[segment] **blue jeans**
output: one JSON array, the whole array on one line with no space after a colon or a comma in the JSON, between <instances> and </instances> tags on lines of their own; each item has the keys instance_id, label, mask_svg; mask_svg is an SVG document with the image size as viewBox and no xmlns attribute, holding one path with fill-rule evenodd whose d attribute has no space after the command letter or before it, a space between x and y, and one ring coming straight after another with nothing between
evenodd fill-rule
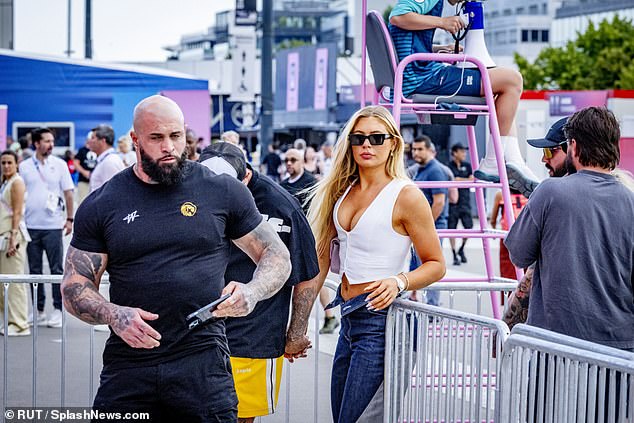
<instances>
[{"instance_id":1,"label":"blue jeans","mask_svg":"<svg viewBox=\"0 0 634 423\"><path fill-rule=\"evenodd\" d=\"M46 252L50 269L51 275L59 275L63 274L63 266L62 259L63 253L62 230L48 230L28 229L29 234L33 240L27 244L27 252L30 274L42 275L43 269L43 252ZM60 284L52 284L53 305L55 309L62 310L62 300L60 288ZM44 284L39 283L37 289L37 309L44 312L45 304L45 297Z\"/></svg>"},{"instance_id":2,"label":"blue jeans","mask_svg":"<svg viewBox=\"0 0 634 423\"><path fill-rule=\"evenodd\" d=\"M339 289L336 296L328 308L341 304L341 327L333 363L331 383L331 405L334 423L347 423L356 422L371 401L384 379L385 330L386 326L387 310L371 311L366 308L366 300L367 294L363 294L346 301L342 300Z\"/></svg>"}]
</instances>

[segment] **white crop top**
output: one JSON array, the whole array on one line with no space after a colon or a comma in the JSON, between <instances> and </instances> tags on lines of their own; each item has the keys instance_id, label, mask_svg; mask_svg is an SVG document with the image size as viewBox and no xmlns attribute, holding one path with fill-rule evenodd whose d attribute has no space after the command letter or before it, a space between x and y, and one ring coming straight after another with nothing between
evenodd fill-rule
<instances>
[{"instance_id":1,"label":"white crop top","mask_svg":"<svg viewBox=\"0 0 634 423\"><path fill-rule=\"evenodd\" d=\"M412 243L409 237L397 233L392 226L392 214L398 196L403 187L409 185L412 181L393 179L379 193L365 211L351 231L345 231L339 223L338 218L339 207L349 192L352 185L348 188L335 204L333 212L333 218L339 242L340 275L346 274L349 284L359 284L387 278L409 270Z\"/></svg>"}]
</instances>

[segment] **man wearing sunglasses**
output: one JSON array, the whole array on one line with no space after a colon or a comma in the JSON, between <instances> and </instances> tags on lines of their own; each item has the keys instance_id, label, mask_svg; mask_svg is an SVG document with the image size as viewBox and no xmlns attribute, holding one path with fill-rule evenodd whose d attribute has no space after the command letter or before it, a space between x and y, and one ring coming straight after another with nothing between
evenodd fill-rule
<instances>
[{"instance_id":1,"label":"man wearing sunglasses","mask_svg":"<svg viewBox=\"0 0 634 423\"><path fill-rule=\"evenodd\" d=\"M543 151L542 161L545 165L550 177L562 177L576 172L575 168L567 162L567 140L563 129L569 117L564 117L553 124L544 138L527 140L528 144ZM513 163L507 163L506 166L510 188L520 191L528 199L539 183L526 177L524 173Z\"/></svg>"},{"instance_id":2,"label":"man wearing sunglasses","mask_svg":"<svg viewBox=\"0 0 634 423\"><path fill-rule=\"evenodd\" d=\"M534 193L504 240L512 261L517 266L525 267L536 262L527 319L527 324L616 348L634 351L634 293L632 287L634 260L634 226L631 221L634 214L634 194L612 174L620 159L619 141L620 135L619 125L613 113L604 108L589 107L572 115L566 123L564 131L568 140L567 159L578 172L564 178L546 179Z\"/></svg>"},{"instance_id":3,"label":"man wearing sunglasses","mask_svg":"<svg viewBox=\"0 0 634 423\"><path fill-rule=\"evenodd\" d=\"M411 147L412 157L417 163L411 166L407 169L408 175L415 181L448 181L448 174L443 170L441 163L435 157L435 148L430 138L426 135L422 135L414 140ZM422 191L430 205L435 224L436 229L447 229L448 219L448 203L447 198L448 192L448 188L423 188ZM427 303L436 306L440 305L440 292L432 290L427 292ZM418 255L412 253L412 259L411 268L415 268L419 266Z\"/></svg>"},{"instance_id":4,"label":"man wearing sunglasses","mask_svg":"<svg viewBox=\"0 0 634 423\"><path fill-rule=\"evenodd\" d=\"M284 159L284 163L289 176L280 183L280 185L300 202L305 213L306 213L309 205L305 204L306 195L304 190L314 185L317 181L315 177L304 169L304 156L302 152L294 148L292 148L286 151Z\"/></svg>"}]
</instances>

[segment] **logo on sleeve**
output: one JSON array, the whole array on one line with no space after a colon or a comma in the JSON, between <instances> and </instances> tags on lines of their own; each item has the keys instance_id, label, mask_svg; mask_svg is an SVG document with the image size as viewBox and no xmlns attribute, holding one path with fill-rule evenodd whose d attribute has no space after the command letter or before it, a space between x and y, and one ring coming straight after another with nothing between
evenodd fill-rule
<instances>
[{"instance_id":1,"label":"logo on sleeve","mask_svg":"<svg viewBox=\"0 0 634 423\"><path fill-rule=\"evenodd\" d=\"M130 213L125 217L122 220L129 224L134 221L137 217L141 217L138 214L137 210L133 211L135 212Z\"/></svg>"},{"instance_id":2,"label":"logo on sleeve","mask_svg":"<svg viewBox=\"0 0 634 423\"><path fill-rule=\"evenodd\" d=\"M190 202L186 202L181 205L181 206L180 210L182 215L187 217L191 217L195 215L197 211L197 206L194 204Z\"/></svg>"}]
</instances>

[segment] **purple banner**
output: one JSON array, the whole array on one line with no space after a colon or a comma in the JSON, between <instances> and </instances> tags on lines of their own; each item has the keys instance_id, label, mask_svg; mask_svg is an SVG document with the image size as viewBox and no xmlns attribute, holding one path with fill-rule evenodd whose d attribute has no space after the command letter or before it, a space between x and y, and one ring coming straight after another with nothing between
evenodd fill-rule
<instances>
[{"instance_id":1,"label":"purple banner","mask_svg":"<svg viewBox=\"0 0 634 423\"><path fill-rule=\"evenodd\" d=\"M314 109L318 110L322 110L326 109L327 103L328 63L328 48L317 48L316 53L315 80L314 99Z\"/></svg>"},{"instance_id":2,"label":"purple banner","mask_svg":"<svg viewBox=\"0 0 634 423\"><path fill-rule=\"evenodd\" d=\"M287 59L287 81L286 104L286 111L297 111L298 109L299 98L298 94L299 86L299 67L300 65L298 52L293 52L288 54Z\"/></svg>"},{"instance_id":3,"label":"purple banner","mask_svg":"<svg viewBox=\"0 0 634 423\"><path fill-rule=\"evenodd\" d=\"M6 105L0 105L0 151L4 151L7 147L7 115L8 109Z\"/></svg>"},{"instance_id":4,"label":"purple banner","mask_svg":"<svg viewBox=\"0 0 634 423\"><path fill-rule=\"evenodd\" d=\"M591 106L607 106L608 91L572 91L568 92L564 91L548 93L547 97L549 101L550 116L569 116L582 109Z\"/></svg>"},{"instance_id":5,"label":"purple banner","mask_svg":"<svg viewBox=\"0 0 634 423\"><path fill-rule=\"evenodd\" d=\"M211 106L209 92L206 90L167 90L162 92L162 95L171 99L179 105L184 115L187 128L192 129L198 137L203 137L202 148L210 143L210 129L211 125L210 108Z\"/></svg>"}]
</instances>

